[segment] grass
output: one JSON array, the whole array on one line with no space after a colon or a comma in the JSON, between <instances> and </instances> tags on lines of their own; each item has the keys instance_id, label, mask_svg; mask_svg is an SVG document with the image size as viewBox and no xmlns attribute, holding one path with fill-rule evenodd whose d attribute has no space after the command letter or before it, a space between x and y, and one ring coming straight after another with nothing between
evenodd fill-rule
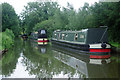
<instances>
[{"instance_id":1,"label":"grass","mask_svg":"<svg viewBox=\"0 0 120 80\"><path fill-rule=\"evenodd\" d=\"M120 43L116 42L108 42L113 46L114 46L118 48L120 48Z\"/></svg>"}]
</instances>

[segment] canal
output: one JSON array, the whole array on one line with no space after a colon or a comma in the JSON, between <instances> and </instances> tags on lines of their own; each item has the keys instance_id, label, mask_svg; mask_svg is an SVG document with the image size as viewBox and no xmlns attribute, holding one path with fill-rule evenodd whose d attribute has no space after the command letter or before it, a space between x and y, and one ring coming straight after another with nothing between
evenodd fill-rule
<instances>
[{"instance_id":1,"label":"canal","mask_svg":"<svg viewBox=\"0 0 120 80\"><path fill-rule=\"evenodd\" d=\"M64 50L64 48L60 48L54 45L54 46L50 43L44 46L38 46L36 42L30 40L24 41L21 39L17 39L16 38L14 47L7 52L7 53L3 55L2 60L2 75L1 73L2 78L117 78L119 77L118 70L118 63L110 58L111 59L103 59L105 60L99 59L91 59L87 58L75 53L68 50Z\"/></svg>"}]
</instances>

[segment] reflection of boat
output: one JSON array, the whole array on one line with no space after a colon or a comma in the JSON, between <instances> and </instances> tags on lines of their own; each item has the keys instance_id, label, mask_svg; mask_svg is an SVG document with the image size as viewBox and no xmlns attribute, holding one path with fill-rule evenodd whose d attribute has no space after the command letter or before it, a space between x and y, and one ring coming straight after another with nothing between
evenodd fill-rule
<instances>
[{"instance_id":1,"label":"reflection of boat","mask_svg":"<svg viewBox=\"0 0 120 80\"><path fill-rule=\"evenodd\" d=\"M38 46L39 52L44 53L46 53L47 49L47 46Z\"/></svg>"},{"instance_id":2,"label":"reflection of boat","mask_svg":"<svg viewBox=\"0 0 120 80\"><path fill-rule=\"evenodd\" d=\"M32 41L31 42L32 46L36 49L39 50L40 53L46 53L47 49L47 43L40 42L43 43L41 45L36 43Z\"/></svg>"},{"instance_id":3,"label":"reflection of boat","mask_svg":"<svg viewBox=\"0 0 120 80\"><path fill-rule=\"evenodd\" d=\"M63 54L54 50L53 51L55 54L56 52L55 57L55 58L66 64L79 71L80 72L82 77L80 78L88 78L88 76L87 67L85 62L81 61L80 60L75 58L68 55Z\"/></svg>"},{"instance_id":4,"label":"reflection of boat","mask_svg":"<svg viewBox=\"0 0 120 80\"><path fill-rule=\"evenodd\" d=\"M110 58L106 59L92 59L85 55L81 55L81 53L77 51L75 51L71 49L64 47L62 47L54 44L52 45L54 50L64 53L68 54L77 58L78 59L79 59L87 63L94 64L103 64L110 63Z\"/></svg>"},{"instance_id":5,"label":"reflection of boat","mask_svg":"<svg viewBox=\"0 0 120 80\"><path fill-rule=\"evenodd\" d=\"M45 42L38 42L39 45L47 45L49 43Z\"/></svg>"},{"instance_id":6,"label":"reflection of boat","mask_svg":"<svg viewBox=\"0 0 120 80\"><path fill-rule=\"evenodd\" d=\"M84 55L88 55L91 58L109 58L110 56L111 48L110 50L111 46L106 42L108 42L107 37L107 27L106 29L100 28L93 28L89 29L84 29L80 31L54 31L53 34L52 39L52 43L55 44L65 47L70 48L68 49L73 49L77 51L78 51Z\"/></svg>"},{"instance_id":7,"label":"reflection of boat","mask_svg":"<svg viewBox=\"0 0 120 80\"><path fill-rule=\"evenodd\" d=\"M117 72L116 70L117 66L110 63L110 59L89 59L85 57L81 57L80 55L75 55L77 54L70 53L70 51L66 51L55 46L54 48L53 46L53 52L56 54L54 54L56 59L57 59L62 62L72 67L77 70L81 73L81 76L88 78L104 78L119 77L117 76ZM110 73L114 73L115 71L115 74L110 75ZM111 69L112 67L112 71Z\"/></svg>"}]
</instances>

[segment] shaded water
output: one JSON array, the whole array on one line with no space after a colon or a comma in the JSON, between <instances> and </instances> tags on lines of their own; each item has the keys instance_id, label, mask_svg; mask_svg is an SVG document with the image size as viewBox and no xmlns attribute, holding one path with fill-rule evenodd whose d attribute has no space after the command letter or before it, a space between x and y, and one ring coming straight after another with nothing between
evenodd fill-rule
<instances>
[{"instance_id":1,"label":"shaded water","mask_svg":"<svg viewBox=\"0 0 120 80\"><path fill-rule=\"evenodd\" d=\"M118 78L118 63L115 62L110 59L103 59L105 60L97 59L90 59L86 57L82 57L82 56L72 52L66 51L64 49L56 47L57 46L52 46L50 42L47 46L38 46L36 42L28 40L26 41L16 39L15 43L15 47L14 47L5 54L4 55L2 58L2 78Z\"/></svg>"}]
</instances>

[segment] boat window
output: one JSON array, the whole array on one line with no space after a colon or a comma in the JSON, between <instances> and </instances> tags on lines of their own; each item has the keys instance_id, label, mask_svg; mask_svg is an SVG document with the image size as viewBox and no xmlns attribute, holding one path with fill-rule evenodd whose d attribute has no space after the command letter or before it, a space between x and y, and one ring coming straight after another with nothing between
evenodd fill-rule
<instances>
[{"instance_id":1,"label":"boat window","mask_svg":"<svg viewBox=\"0 0 120 80\"><path fill-rule=\"evenodd\" d=\"M62 34L62 41L63 39L65 35L66 34Z\"/></svg>"},{"instance_id":2,"label":"boat window","mask_svg":"<svg viewBox=\"0 0 120 80\"><path fill-rule=\"evenodd\" d=\"M54 34L54 38L58 37L57 36L57 34Z\"/></svg>"},{"instance_id":3,"label":"boat window","mask_svg":"<svg viewBox=\"0 0 120 80\"><path fill-rule=\"evenodd\" d=\"M80 38L84 38L84 34L83 36L81 33Z\"/></svg>"},{"instance_id":4,"label":"boat window","mask_svg":"<svg viewBox=\"0 0 120 80\"><path fill-rule=\"evenodd\" d=\"M75 35L75 40L77 40L78 36L77 32Z\"/></svg>"},{"instance_id":5,"label":"boat window","mask_svg":"<svg viewBox=\"0 0 120 80\"><path fill-rule=\"evenodd\" d=\"M38 32L35 32L35 34L38 34Z\"/></svg>"},{"instance_id":6,"label":"boat window","mask_svg":"<svg viewBox=\"0 0 120 80\"><path fill-rule=\"evenodd\" d=\"M46 30L41 30L41 34L46 34L45 31Z\"/></svg>"},{"instance_id":7,"label":"boat window","mask_svg":"<svg viewBox=\"0 0 120 80\"><path fill-rule=\"evenodd\" d=\"M62 34L63 37L65 34Z\"/></svg>"}]
</instances>

